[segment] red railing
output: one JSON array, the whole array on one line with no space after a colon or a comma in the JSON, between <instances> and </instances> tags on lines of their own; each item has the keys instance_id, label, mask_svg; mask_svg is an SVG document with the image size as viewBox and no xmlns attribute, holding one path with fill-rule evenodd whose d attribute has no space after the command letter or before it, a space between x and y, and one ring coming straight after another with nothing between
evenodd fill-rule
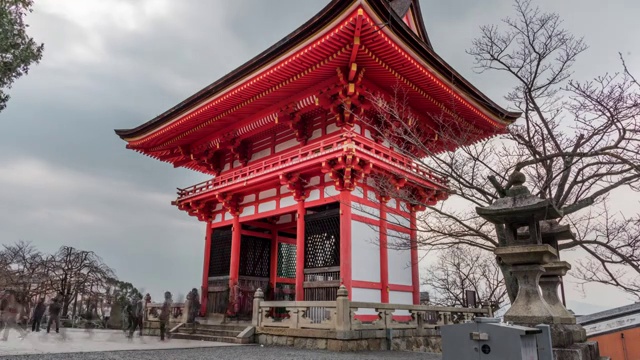
<instances>
[{"instance_id":1,"label":"red railing","mask_svg":"<svg viewBox=\"0 0 640 360\"><path fill-rule=\"evenodd\" d=\"M178 188L178 201L201 193L214 190L240 182L245 181L257 176L280 170L295 164L307 161L335 152L343 151L345 144L352 144L358 153L362 153L442 186L446 186L446 180L433 175L430 169L407 158L391 149L379 145L368 139L357 136L350 137L340 133L309 145L303 146L295 150L284 152L245 167L225 172L210 180L193 185L183 189Z\"/></svg>"}]
</instances>

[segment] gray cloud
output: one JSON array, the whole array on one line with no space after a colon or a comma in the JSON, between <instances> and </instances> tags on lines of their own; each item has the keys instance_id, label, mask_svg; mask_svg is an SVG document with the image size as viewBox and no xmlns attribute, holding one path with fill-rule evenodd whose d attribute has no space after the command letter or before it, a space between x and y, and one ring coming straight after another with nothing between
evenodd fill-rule
<instances>
[{"instance_id":1,"label":"gray cloud","mask_svg":"<svg viewBox=\"0 0 640 360\"><path fill-rule=\"evenodd\" d=\"M116 269L119 276L149 290L157 298L165 288L180 292L198 284L201 274L204 226L169 205L177 186L185 186L207 179L201 175L164 164L125 149L124 143L113 134L113 129L133 127L152 118L222 76L279 40L310 18L326 4L326 0L288 1L156 1L120 0L93 2L66 0L39 0L29 20L33 37L46 43L44 59L28 76L19 80L11 91L12 98L7 109L0 114L0 237L5 244L20 239L30 241L43 250L52 251L64 244L94 250ZM577 34L583 34L592 46L576 69L586 76L618 69L617 50L628 54L629 64L640 69L640 48L631 35L640 32L632 14L637 14L639 5L632 1L611 1L605 8L596 0L555 2L543 0L541 6L561 13L567 20L567 26ZM472 60L465 52L481 24L496 22L510 12L510 1L475 1L456 0L442 2L422 0L422 6L427 28L435 49L462 74L499 102L510 84L500 76L474 74Z\"/></svg>"}]
</instances>

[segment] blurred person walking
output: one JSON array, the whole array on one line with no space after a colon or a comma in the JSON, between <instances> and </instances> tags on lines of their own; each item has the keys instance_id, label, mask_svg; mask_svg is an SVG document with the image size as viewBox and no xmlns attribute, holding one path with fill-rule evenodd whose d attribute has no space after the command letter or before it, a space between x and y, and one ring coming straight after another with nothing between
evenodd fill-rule
<instances>
[{"instance_id":1,"label":"blurred person walking","mask_svg":"<svg viewBox=\"0 0 640 360\"><path fill-rule=\"evenodd\" d=\"M46 311L46 306L44 302L45 300L44 298L40 298L35 308L33 313L32 324L32 332L39 332L42 319Z\"/></svg>"},{"instance_id":2,"label":"blurred person walking","mask_svg":"<svg viewBox=\"0 0 640 360\"><path fill-rule=\"evenodd\" d=\"M59 329L60 325L59 317L62 307L59 301L58 297L57 297L53 299L53 300L49 305L49 319L47 325L47 333L49 333L51 328L51 325L55 323L55 329L56 333L59 333Z\"/></svg>"},{"instance_id":3,"label":"blurred person walking","mask_svg":"<svg viewBox=\"0 0 640 360\"><path fill-rule=\"evenodd\" d=\"M172 294L167 291L164 295L165 299L162 306L159 317L160 323L160 340L163 341L165 340L166 327L170 320L171 315L172 299ZM170 334L167 333L168 338Z\"/></svg>"}]
</instances>

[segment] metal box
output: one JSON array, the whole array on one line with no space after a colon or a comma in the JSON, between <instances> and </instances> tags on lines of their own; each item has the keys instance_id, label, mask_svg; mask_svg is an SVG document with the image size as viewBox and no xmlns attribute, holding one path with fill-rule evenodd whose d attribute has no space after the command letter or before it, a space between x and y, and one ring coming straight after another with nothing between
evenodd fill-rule
<instances>
[{"instance_id":1,"label":"metal box","mask_svg":"<svg viewBox=\"0 0 640 360\"><path fill-rule=\"evenodd\" d=\"M537 335L542 333L542 329L500 323L499 319L478 317L472 322L441 327L442 344L443 354L442 360L544 360L544 356L538 357Z\"/></svg>"}]
</instances>

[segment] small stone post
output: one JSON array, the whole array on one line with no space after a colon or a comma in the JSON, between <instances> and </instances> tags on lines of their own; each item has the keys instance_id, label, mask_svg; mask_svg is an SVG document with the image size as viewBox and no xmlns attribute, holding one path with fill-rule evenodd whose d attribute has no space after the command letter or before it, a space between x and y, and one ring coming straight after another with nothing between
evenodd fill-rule
<instances>
[{"instance_id":1,"label":"small stone post","mask_svg":"<svg viewBox=\"0 0 640 360\"><path fill-rule=\"evenodd\" d=\"M264 294L261 288L258 288L254 294L253 303L252 324L255 328L260 326L260 305L261 303L264 299Z\"/></svg>"},{"instance_id":2,"label":"small stone post","mask_svg":"<svg viewBox=\"0 0 640 360\"><path fill-rule=\"evenodd\" d=\"M336 331L347 331L351 330L350 307L350 302L348 296L348 291L344 285L341 285L337 291L336 308Z\"/></svg>"}]
</instances>

